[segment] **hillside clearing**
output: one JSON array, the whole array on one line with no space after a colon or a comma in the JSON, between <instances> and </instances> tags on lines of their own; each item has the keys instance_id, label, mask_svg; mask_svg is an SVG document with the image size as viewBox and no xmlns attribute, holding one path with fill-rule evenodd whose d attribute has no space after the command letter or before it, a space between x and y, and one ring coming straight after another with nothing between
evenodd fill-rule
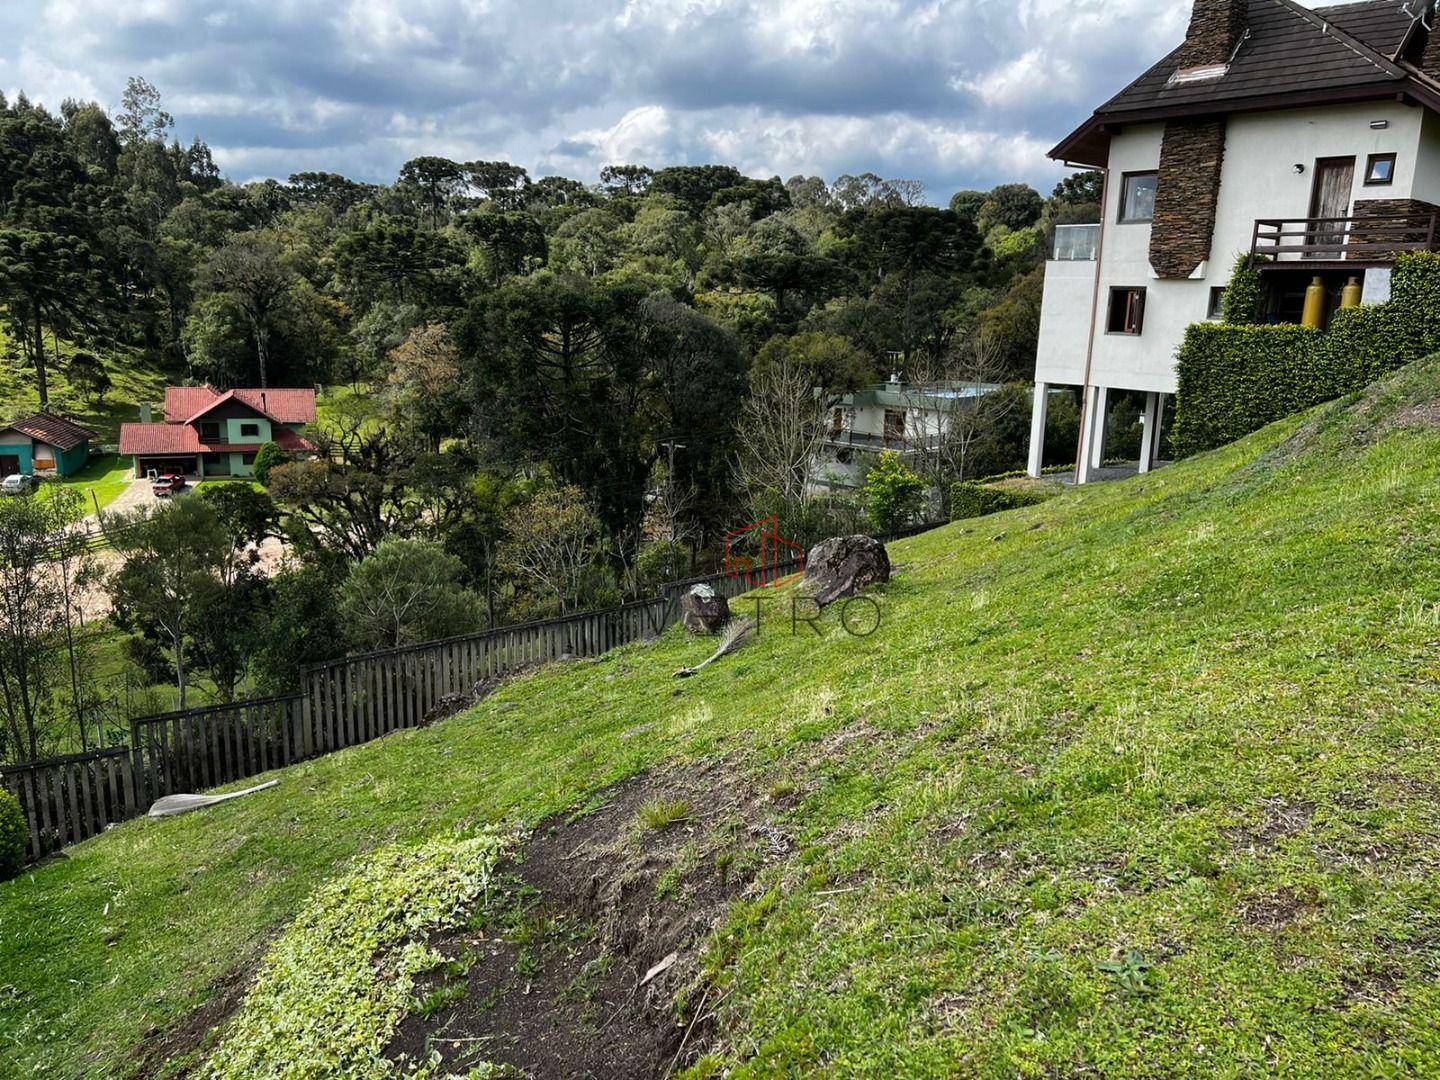
<instances>
[{"instance_id":1,"label":"hillside clearing","mask_svg":"<svg viewBox=\"0 0 1440 1080\"><path fill-rule=\"evenodd\" d=\"M670 676L713 648L681 634L515 679L465 716L283 771L280 787L220 809L162 822L133 821L0 888L0 1066L7 1075L124 1075L239 970L253 966L314 892L370 851L494 825L519 830L609 804L618 784L645 771L724 769L754 792L770 792L786 855L759 864L712 931L695 935L677 1016L719 1010L695 1074L976 1075L1418 1072L1440 1069L1440 801L1440 734L1434 722L1440 690L1440 431L1433 422L1440 362L1412 366L1367 397L1279 423L1221 451L1130 481L1069 492L1050 502L891 545L898 575L880 594L883 622L871 637L849 637L829 612L815 631L772 601L758 641L682 685ZM685 864L682 844L656 872ZM670 875L684 897L688 870Z\"/></svg>"},{"instance_id":2,"label":"hillside clearing","mask_svg":"<svg viewBox=\"0 0 1440 1080\"><path fill-rule=\"evenodd\" d=\"M140 404L161 402L167 378L140 350L122 348L104 353L101 358L113 384L102 400L93 401L72 389L66 376L65 363L77 350L69 342L60 342L60 363L52 358L48 368L50 409L96 431L103 446L117 443L121 423L138 420ZM11 355L18 351L0 327L0 402L4 403L0 419L11 419L39 409L39 399L32 370Z\"/></svg>"}]
</instances>

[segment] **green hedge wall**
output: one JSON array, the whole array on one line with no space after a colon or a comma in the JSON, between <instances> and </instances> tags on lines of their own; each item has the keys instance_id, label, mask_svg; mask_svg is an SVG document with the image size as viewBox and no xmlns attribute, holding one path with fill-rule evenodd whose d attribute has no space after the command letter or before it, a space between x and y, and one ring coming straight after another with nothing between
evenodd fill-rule
<instances>
[{"instance_id":1,"label":"green hedge wall","mask_svg":"<svg viewBox=\"0 0 1440 1080\"><path fill-rule=\"evenodd\" d=\"M1024 506L1034 505L1053 497L1052 492L990 487L978 482L962 481L952 485L950 521L955 521L984 516Z\"/></svg>"},{"instance_id":2,"label":"green hedge wall","mask_svg":"<svg viewBox=\"0 0 1440 1080\"><path fill-rule=\"evenodd\" d=\"M1178 385L1172 442L1178 457L1226 444L1289 414L1357 390L1401 366L1440 349L1440 254L1416 254L1400 257L1393 270L1391 299L1387 303L1337 312L1326 332L1288 325L1195 324L1188 329L1178 355Z\"/></svg>"}]
</instances>

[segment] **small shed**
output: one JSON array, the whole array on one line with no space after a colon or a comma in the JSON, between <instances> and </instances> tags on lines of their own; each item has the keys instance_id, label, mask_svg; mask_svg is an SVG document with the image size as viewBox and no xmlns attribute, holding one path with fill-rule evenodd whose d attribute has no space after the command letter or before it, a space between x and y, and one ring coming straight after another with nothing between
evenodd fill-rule
<instances>
[{"instance_id":1,"label":"small shed","mask_svg":"<svg viewBox=\"0 0 1440 1080\"><path fill-rule=\"evenodd\" d=\"M45 412L40 412L6 424L0 424L0 478L16 473L29 474L53 473L67 478L82 469L88 463L92 444L98 437L96 433L68 419Z\"/></svg>"}]
</instances>

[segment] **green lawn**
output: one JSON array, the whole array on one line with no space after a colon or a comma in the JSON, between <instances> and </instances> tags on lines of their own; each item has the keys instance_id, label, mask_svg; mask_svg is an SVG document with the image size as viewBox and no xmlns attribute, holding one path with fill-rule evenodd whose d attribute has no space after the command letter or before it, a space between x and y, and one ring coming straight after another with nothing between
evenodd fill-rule
<instances>
[{"instance_id":1,"label":"green lawn","mask_svg":"<svg viewBox=\"0 0 1440 1080\"><path fill-rule=\"evenodd\" d=\"M119 455L101 454L93 457L82 470L62 480L47 481L38 488L39 494L43 498L60 489L78 488L84 497L85 513L94 513L97 507L103 510L122 494L134 477L133 459Z\"/></svg>"},{"instance_id":2,"label":"green lawn","mask_svg":"<svg viewBox=\"0 0 1440 1080\"><path fill-rule=\"evenodd\" d=\"M720 1009L713 1063L737 1076L1414 1075L1440 1070L1440 649L1440 431L1434 423L1440 363L1407 371L1373 399L1282 422L1224 450L1130 481L1071 491L1046 504L956 525L891 547L898 575L879 593L884 624L866 639L843 634L832 612L814 632L775 616L752 646L681 684L671 674L711 649L680 634L514 680L467 715L278 773L280 787L211 812L123 825L0 889L0 1073L119 1076L135 1069L146 1034L179 1025L225 975L255 960L314 892L380 845L418 843L482 824L535 824L642 770L712 762L795 793L779 820L790 842L709 942L706 965Z\"/></svg>"}]
</instances>

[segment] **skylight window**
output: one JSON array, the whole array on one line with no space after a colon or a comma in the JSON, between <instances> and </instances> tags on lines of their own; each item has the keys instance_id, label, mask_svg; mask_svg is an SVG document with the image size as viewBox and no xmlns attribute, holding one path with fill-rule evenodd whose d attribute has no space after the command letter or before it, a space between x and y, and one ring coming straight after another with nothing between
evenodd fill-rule
<instances>
[{"instance_id":1,"label":"skylight window","mask_svg":"<svg viewBox=\"0 0 1440 1080\"><path fill-rule=\"evenodd\" d=\"M1230 65L1226 63L1200 66L1180 69L1173 73L1168 82L1169 85L1178 85L1211 81L1222 78L1227 74Z\"/></svg>"}]
</instances>

